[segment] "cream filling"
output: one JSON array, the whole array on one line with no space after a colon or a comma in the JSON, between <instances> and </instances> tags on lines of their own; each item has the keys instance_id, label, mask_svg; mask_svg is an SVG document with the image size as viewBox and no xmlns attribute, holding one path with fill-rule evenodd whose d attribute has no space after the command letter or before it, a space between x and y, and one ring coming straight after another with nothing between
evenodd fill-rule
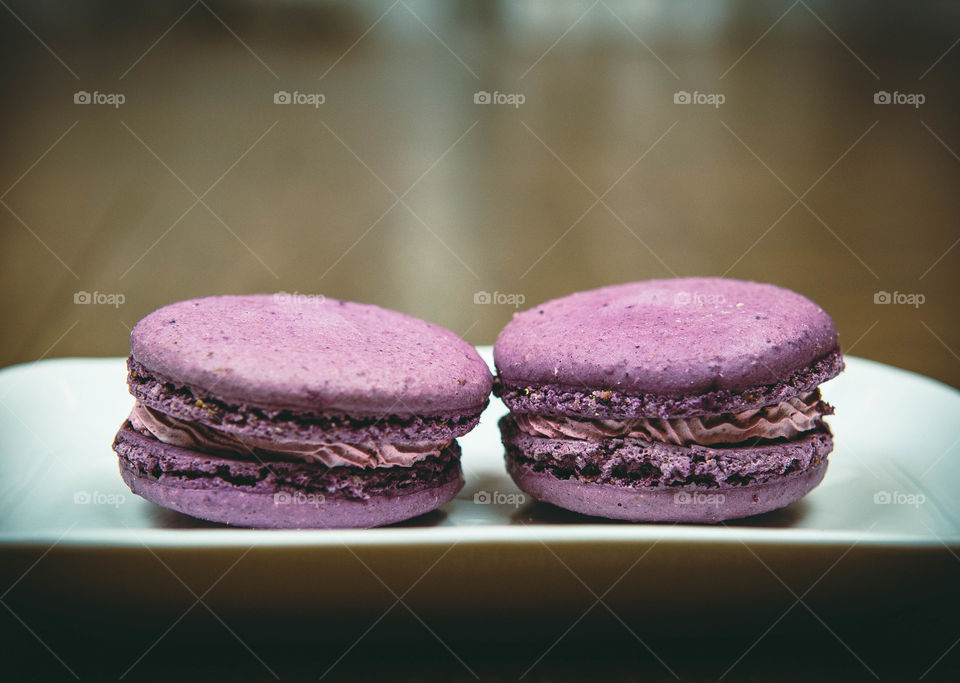
<instances>
[{"instance_id":1,"label":"cream filling","mask_svg":"<svg viewBox=\"0 0 960 683\"><path fill-rule=\"evenodd\" d=\"M822 401L818 389L776 404L742 412L674 419L643 418L594 420L565 417L554 417L516 413L513 416L519 429L529 435L551 438L571 438L594 441L614 437L628 437L679 445L697 444L706 445L741 442L756 438L769 439L785 438L790 439L816 428L824 415L832 414L833 408Z\"/></svg>"},{"instance_id":2,"label":"cream filling","mask_svg":"<svg viewBox=\"0 0 960 683\"><path fill-rule=\"evenodd\" d=\"M144 405L137 401L129 417L130 425L137 431L165 443L202 452L238 454L248 457L276 457L318 462L328 467L347 466L367 468L400 466L408 467L420 460L440 454L452 441L427 441L403 443L376 442L356 444L336 443L310 443L291 441L279 441L231 434L206 425L178 419Z\"/></svg>"}]
</instances>

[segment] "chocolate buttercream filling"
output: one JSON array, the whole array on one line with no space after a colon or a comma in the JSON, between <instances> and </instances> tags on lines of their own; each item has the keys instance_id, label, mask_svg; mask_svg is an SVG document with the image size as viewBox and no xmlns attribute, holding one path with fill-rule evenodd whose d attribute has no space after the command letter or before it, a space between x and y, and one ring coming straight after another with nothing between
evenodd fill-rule
<instances>
[{"instance_id":1,"label":"chocolate buttercream filling","mask_svg":"<svg viewBox=\"0 0 960 683\"><path fill-rule=\"evenodd\" d=\"M822 401L819 388L776 404L742 412L672 419L645 418L592 420L567 417L555 417L518 413L513 415L519 429L530 435L551 438L570 438L593 441L609 438L627 437L678 445L705 445L739 443L753 439L792 439L821 425L823 416L833 413L833 407Z\"/></svg>"},{"instance_id":2,"label":"chocolate buttercream filling","mask_svg":"<svg viewBox=\"0 0 960 683\"><path fill-rule=\"evenodd\" d=\"M134 430L165 443L202 452L240 455L244 457L294 459L320 463L328 467L348 466L366 468L393 467L408 467L425 458L439 455L452 441L426 441L397 444L384 442L354 444L338 443L310 443L290 441L276 441L253 437L237 436L199 423L182 420L148 407L137 401L129 417L130 423Z\"/></svg>"}]
</instances>

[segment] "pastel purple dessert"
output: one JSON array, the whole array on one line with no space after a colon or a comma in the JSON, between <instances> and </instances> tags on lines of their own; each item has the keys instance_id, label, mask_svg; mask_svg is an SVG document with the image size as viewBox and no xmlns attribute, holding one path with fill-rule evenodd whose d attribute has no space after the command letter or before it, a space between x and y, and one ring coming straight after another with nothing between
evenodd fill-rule
<instances>
[{"instance_id":1,"label":"pastel purple dessert","mask_svg":"<svg viewBox=\"0 0 960 683\"><path fill-rule=\"evenodd\" d=\"M241 526L280 528L372 527L404 520L433 510L453 498L463 485L458 438L473 429L487 403L493 378L475 349L453 333L416 318L373 306L320 298L286 295L216 296L181 302L158 309L139 322L131 334L128 385L137 402L114 440L122 477L133 492L159 505L203 519Z\"/></svg>"},{"instance_id":2,"label":"pastel purple dessert","mask_svg":"<svg viewBox=\"0 0 960 683\"><path fill-rule=\"evenodd\" d=\"M834 322L821 308L801 295L772 285L716 278L680 278L623 284L575 294L518 313L499 336L493 351L498 374L494 389L511 411L500 423L508 470L520 488L537 499L585 514L636 521L715 522L767 512L799 500L822 481L834 441L823 418L834 410L821 399L818 386L844 369Z\"/></svg>"}]
</instances>

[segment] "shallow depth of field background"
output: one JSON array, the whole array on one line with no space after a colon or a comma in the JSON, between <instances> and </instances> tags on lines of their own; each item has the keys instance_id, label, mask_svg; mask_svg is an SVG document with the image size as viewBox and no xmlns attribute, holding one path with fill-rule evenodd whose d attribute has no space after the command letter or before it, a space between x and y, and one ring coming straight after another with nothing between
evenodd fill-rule
<instances>
[{"instance_id":1,"label":"shallow depth of field background","mask_svg":"<svg viewBox=\"0 0 960 683\"><path fill-rule=\"evenodd\" d=\"M124 355L130 327L147 312L175 300L211 294L284 291L372 302L434 321L478 344L490 343L515 310L578 290L644 278L715 274L773 282L809 295L836 318L846 351L923 373L960 387L960 191L960 8L949 3L701 2L305 2L87 3L10 0L0 11L3 153L0 163L0 366L48 357ZM683 104L685 94L723 104ZM484 91L515 104L483 103Z\"/></svg>"}]
</instances>

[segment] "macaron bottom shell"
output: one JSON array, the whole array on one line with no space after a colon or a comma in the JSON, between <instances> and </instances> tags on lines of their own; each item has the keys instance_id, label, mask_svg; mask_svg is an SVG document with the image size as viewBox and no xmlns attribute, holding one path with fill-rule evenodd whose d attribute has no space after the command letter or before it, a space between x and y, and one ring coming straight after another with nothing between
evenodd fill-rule
<instances>
[{"instance_id":1,"label":"macaron bottom shell","mask_svg":"<svg viewBox=\"0 0 960 683\"><path fill-rule=\"evenodd\" d=\"M431 489L395 497L381 497L363 501L344 499L326 499L322 505L300 504L288 509L277 503L273 494L218 490L189 489L163 484L123 468L121 476L132 492L158 505L200 519L245 528L311 529L373 528L407 520L432 511L454 498L463 485L462 479L452 480Z\"/></svg>"},{"instance_id":2,"label":"macaron bottom shell","mask_svg":"<svg viewBox=\"0 0 960 683\"><path fill-rule=\"evenodd\" d=\"M585 515L636 522L663 522L714 523L756 515L782 508L802 498L821 482L826 472L826 460L809 470L793 473L765 483L722 489L695 486L660 488L629 487L583 481L574 478L562 479L550 473L536 470L530 463L516 460L507 454L508 471L519 488L538 500Z\"/></svg>"},{"instance_id":3,"label":"macaron bottom shell","mask_svg":"<svg viewBox=\"0 0 960 683\"><path fill-rule=\"evenodd\" d=\"M453 499L464 485L458 447L454 441L443 453L442 457L420 462L411 467L370 468L342 467L328 468L317 463L295 461L263 462L226 458L175 446L144 436L125 424L115 438L114 449L118 455L121 476L132 492L155 504L199 519L247 528L304 529L371 528L407 520L432 511Z\"/></svg>"},{"instance_id":4,"label":"macaron bottom shell","mask_svg":"<svg viewBox=\"0 0 960 683\"><path fill-rule=\"evenodd\" d=\"M712 523L760 514L789 505L806 495L822 481L833 444L831 433L824 427L792 440L737 444L716 448L696 445L681 446L632 438L609 438L594 440L532 436L521 431L510 414L500 422L508 472L519 488L538 500L587 515L639 522L679 522Z\"/></svg>"}]
</instances>

